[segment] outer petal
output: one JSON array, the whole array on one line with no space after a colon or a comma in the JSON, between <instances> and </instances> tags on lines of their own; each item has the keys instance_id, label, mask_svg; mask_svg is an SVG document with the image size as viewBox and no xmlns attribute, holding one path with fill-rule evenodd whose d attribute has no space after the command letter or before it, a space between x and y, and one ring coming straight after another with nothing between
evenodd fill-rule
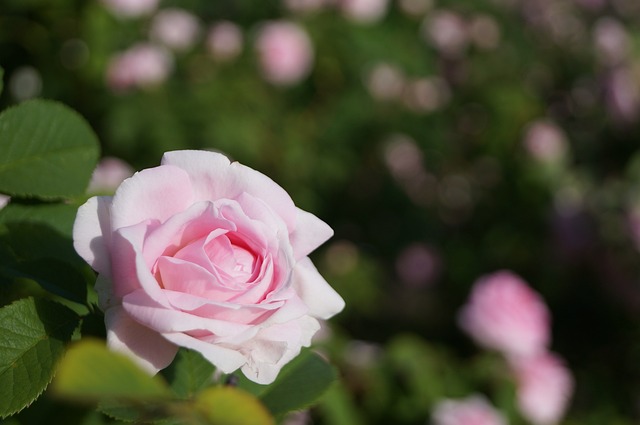
<instances>
[{"instance_id":1,"label":"outer petal","mask_svg":"<svg viewBox=\"0 0 640 425\"><path fill-rule=\"evenodd\" d=\"M191 178L197 200L215 200L224 198L235 199L243 193L247 193L263 200L283 219L290 232L294 229L296 217L296 210L293 202L285 190L268 177L257 171L236 162L232 163L223 155L218 153L189 150L166 152L162 160L162 164L169 164L177 166L185 170Z\"/></svg>"},{"instance_id":2,"label":"outer petal","mask_svg":"<svg viewBox=\"0 0 640 425\"><path fill-rule=\"evenodd\" d=\"M293 283L294 289L309 308L311 316L322 319L327 319L340 312L345 307L345 302L340 296L326 281L319 273L309 258L307 257L298 262L294 270Z\"/></svg>"},{"instance_id":3,"label":"outer petal","mask_svg":"<svg viewBox=\"0 0 640 425\"><path fill-rule=\"evenodd\" d=\"M166 367L173 361L179 347L169 342L158 333L132 320L121 307L112 307L105 312L105 322L107 329L107 340L109 348L127 355L145 370L153 374Z\"/></svg>"},{"instance_id":4,"label":"outer petal","mask_svg":"<svg viewBox=\"0 0 640 425\"><path fill-rule=\"evenodd\" d=\"M101 274L110 274L110 259L109 250L111 229L110 224L110 215L109 208L113 197L92 197L84 204L79 209L74 223L73 232L74 246L79 255L95 270Z\"/></svg>"},{"instance_id":5,"label":"outer petal","mask_svg":"<svg viewBox=\"0 0 640 425\"><path fill-rule=\"evenodd\" d=\"M141 171L123 182L118 189L113 199L111 210L111 222L113 230L137 224L146 220L156 220L163 222L176 213L186 210L193 202L193 191L189 177L182 169L172 166L161 166Z\"/></svg>"},{"instance_id":6,"label":"outer petal","mask_svg":"<svg viewBox=\"0 0 640 425\"><path fill-rule=\"evenodd\" d=\"M207 342L198 339L182 333L170 333L163 336L168 340L180 346L200 352L207 360L213 364L224 373L230 373L236 370L246 362L246 357L236 350Z\"/></svg>"},{"instance_id":7,"label":"outer petal","mask_svg":"<svg viewBox=\"0 0 640 425\"><path fill-rule=\"evenodd\" d=\"M297 208L296 228L290 235L291 243L293 247L295 258L298 260L305 257L319 246L332 237L334 233L330 226L312 214L301 209Z\"/></svg>"}]
</instances>

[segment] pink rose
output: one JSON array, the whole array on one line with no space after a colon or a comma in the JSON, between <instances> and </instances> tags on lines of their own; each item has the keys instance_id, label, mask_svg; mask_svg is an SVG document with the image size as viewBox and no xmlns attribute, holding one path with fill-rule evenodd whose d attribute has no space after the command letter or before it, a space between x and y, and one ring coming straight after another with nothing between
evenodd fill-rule
<instances>
[{"instance_id":1,"label":"pink rose","mask_svg":"<svg viewBox=\"0 0 640 425\"><path fill-rule=\"evenodd\" d=\"M518 405L523 417L535 425L551 425L559 423L566 411L574 386L573 377L562 361L557 355L550 353L544 353L534 357L520 359L512 363L516 376Z\"/></svg>"},{"instance_id":2,"label":"pink rose","mask_svg":"<svg viewBox=\"0 0 640 425\"><path fill-rule=\"evenodd\" d=\"M311 69L313 61L313 47L310 39L304 29L293 22L275 21L263 25L258 34L256 44L260 65L265 79L273 84L285 86L295 84L308 75Z\"/></svg>"},{"instance_id":3,"label":"pink rose","mask_svg":"<svg viewBox=\"0 0 640 425\"><path fill-rule=\"evenodd\" d=\"M508 356L530 356L545 351L550 341L550 316L548 310L541 297L535 292L518 276L508 271L501 271L480 278L474 285L469 301L460 312L459 321L462 328L467 332L480 344L488 348L497 350Z\"/></svg>"},{"instance_id":4,"label":"pink rose","mask_svg":"<svg viewBox=\"0 0 640 425\"><path fill-rule=\"evenodd\" d=\"M315 216L296 207L287 193L269 178L218 153L202 151L175 151L164 154L161 166L141 171L123 182L113 197L92 197L79 209L74 228L74 244L77 251L99 274L96 285L100 306L105 312L108 345L113 349L127 354L152 374L170 364L180 346L196 350L223 372L230 373L240 368L249 379L264 384L272 382L283 365L295 357L303 346L309 346L312 336L320 327L317 319L328 319L344 307L343 299L331 288L306 256L333 235L331 228Z\"/></svg>"},{"instance_id":5,"label":"pink rose","mask_svg":"<svg viewBox=\"0 0 640 425\"><path fill-rule=\"evenodd\" d=\"M475 395L465 399L459 400L446 399L439 402L435 407L432 415L433 425L507 425L507 422L503 415L487 402L485 398L481 396Z\"/></svg>"}]
</instances>

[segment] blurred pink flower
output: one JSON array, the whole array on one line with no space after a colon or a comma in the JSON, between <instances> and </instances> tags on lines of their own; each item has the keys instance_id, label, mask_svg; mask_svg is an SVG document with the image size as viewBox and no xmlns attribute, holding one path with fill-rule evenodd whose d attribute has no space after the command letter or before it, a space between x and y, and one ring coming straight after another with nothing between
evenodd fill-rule
<instances>
[{"instance_id":1,"label":"blurred pink flower","mask_svg":"<svg viewBox=\"0 0 640 425\"><path fill-rule=\"evenodd\" d=\"M624 122L633 122L638 119L638 112L640 112L640 84L633 68L621 66L613 70L607 78L605 84L605 94L607 107L614 118L619 121Z\"/></svg>"},{"instance_id":2,"label":"blurred pink flower","mask_svg":"<svg viewBox=\"0 0 640 425\"><path fill-rule=\"evenodd\" d=\"M274 84L283 86L295 84L308 75L311 69L313 61L313 48L310 38L302 27L292 22L284 21L273 21L263 25L258 32L256 46L263 75L266 80Z\"/></svg>"},{"instance_id":3,"label":"blurred pink flower","mask_svg":"<svg viewBox=\"0 0 640 425\"><path fill-rule=\"evenodd\" d=\"M135 170L127 163L115 157L105 157L99 162L92 175L87 192L90 193L115 193L115 191L123 181L134 174Z\"/></svg>"},{"instance_id":4,"label":"blurred pink flower","mask_svg":"<svg viewBox=\"0 0 640 425\"><path fill-rule=\"evenodd\" d=\"M468 303L464 306L459 315L460 326L478 343L484 347L497 350L509 357L531 356L545 351L550 341L550 314L541 297L528 286L520 277L509 271L501 271L482 277L475 283Z\"/></svg>"},{"instance_id":5,"label":"blurred pink flower","mask_svg":"<svg viewBox=\"0 0 640 425\"><path fill-rule=\"evenodd\" d=\"M381 62L375 65L368 74L366 81L367 88L372 97L378 100L387 101L399 98L402 93L405 82L404 74L400 68L390 63Z\"/></svg>"},{"instance_id":6,"label":"blurred pink flower","mask_svg":"<svg viewBox=\"0 0 640 425\"><path fill-rule=\"evenodd\" d=\"M10 196L2 194L0 194L0 209L4 208L10 201Z\"/></svg>"},{"instance_id":7,"label":"blurred pink flower","mask_svg":"<svg viewBox=\"0 0 640 425\"><path fill-rule=\"evenodd\" d=\"M422 243L415 243L404 248L397 258L395 264L396 271L402 282L410 286L417 287L429 286L436 280L441 268L441 261L440 257L434 249Z\"/></svg>"},{"instance_id":8,"label":"blurred pink flower","mask_svg":"<svg viewBox=\"0 0 640 425\"><path fill-rule=\"evenodd\" d=\"M432 425L507 425L507 422L503 415L491 405L483 396L474 395L461 400L445 399L436 404L432 416Z\"/></svg>"},{"instance_id":9,"label":"blurred pink flower","mask_svg":"<svg viewBox=\"0 0 640 425\"><path fill-rule=\"evenodd\" d=\"M212 25L208 33L206 44L209 52L215 59L222 61L229 61L235 59L241 53L243 46L243 34L239 26L232 22L228 21L221 21Z\"/></svg>"},{"instance_id":10,"label":"blurred pink flower","mask_svg":"<svg viewBox=\"0 0 640 425\"><path fill-rule=\"evenodd\" d=\"M369 24L374 23L380 20L385 16L388 6L388 0L336 0L337 3L344 16L348 19L354 22L364 24Z\"/></svg>"},{"instance_id":11,"label":"blurred pink flower","mask_svg":"<svg viewBox=\"0 0 640 425\"><path fill-rule=\"evenodd\" d=\"M574 381L570 372L566 367L562 359L553 353L543 353L538 356L518 359L512 365L516 376L518 405L523 417L535 425L553 425L559 423L566 411L574 388Z\"/></svg>"},{"instance_id":12,"label":"blurred pink flower","mask_svg":"<svg viewBox=\"0 0 640 425\"><path fill-rule=\"evenodd\" d=\"M183 51L188 49L195 43L200 31L200 25L197 18L192 14L182 9L174 8L168 8L157 13L154 17L151 25L150 34L150 38L156 42L178 51Z\"/></svg>"},{"instance_id":13,"label":"blurred pink flower","mask_svg":"<svg viewBox=\"0 0 640 425\"><path fill-rule=\"evenodd\" d=\"M554 162L564 159L568 149L568 140L563 130L552 122L541 119L531 123L527 128L523 143L528 153L534 158L543 162Z\"/></svg>"},{"instance_id":14,"label":"blurred pink flower","mask_svg":"<svg viewBox=\"0 0 640 425\"><path fill-rule=\"evenodd\" d=\"M593 33L594 44L598 58L603 63L607 65L615 65L624 61L628 56L631 50L631 41L624 26L616 19L609 17L603 17L598 20L594 26Z\"/></svg>"},{"instance_id":15,"label":"blurred pink flower","mask_svg":"<svg viewBox=\"0 0 640 425\"><path fill-rule=\"evenodd\" d=\"M121 17L130 18L141 16L150 13L157 8L159 0L101 0L105 7L109 9L112 13Z\"/></svg>"},{"instance_id":16,"label":"blurred pink flower","mask_svg":"<svg viewBox=\"0 0 640 425\"><path fill-rule=\"evenodd\" d=\"M431 13L426 16L422 26L422 30L425 40L441 53L446 56L456 57L461 55L467 47L469 41L468 26L464 19L458 14L454 12L446 10L439 10Z\"/></svg>"},{"instance_id":17,"label":"blurred pink flower","mask_svg":"<svg viewBox=\"0 0 640 425\"><path fill-rule=\"evenodd\" d=\"M144 87L157 85L165 81L173 67L172 57L164 50L148 43L140 43L112 57L108 66L106 79L109 86L116 91L123 91L135 87Z\"/></svg>"}]
</instances>

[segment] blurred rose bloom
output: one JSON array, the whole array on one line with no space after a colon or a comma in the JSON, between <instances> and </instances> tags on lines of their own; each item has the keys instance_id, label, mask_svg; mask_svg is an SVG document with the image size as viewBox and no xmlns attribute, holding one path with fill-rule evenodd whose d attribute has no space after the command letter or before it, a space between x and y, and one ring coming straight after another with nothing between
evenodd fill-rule
<instances>
[{"instance_id":1,"label":"blurred rose bloom","mask_svg":"<svg viewBox=\"0 0 640 425\"><path fill-rule=\"evenodd\" d=\"M402 93L405 82L404 72L398 67L390 63L383 62L375 65L368 74L366 81L367 88L372 97L381 101L387 101L399 98Z\"/></svg>"},{"instance_id":2,"label":"blurred rose bloom","mask_svg":"<svg viewBox=\"0 0 640 425\"><path fill-rule=\"evenodd\" d=\"M374 23L382 19L386 13L388 5L388 0L336 0L336 1L344 16L348 19L354 22L364 24L369 24Z\"/></svg>"},{"instance_id":3,"label":"blurred rose bloom","mask_svg":"<svg viewBox=\"0 0 640 425\"><path fill-rule=\"evenodd\" d=\"M439 402L434 408L432 416L432 425L507 425L507 421L501 413L488 403L486 399L482 396L474 395L461 400L446 399Z\"/></svg>"},{"instance_id":4,"label":"blurred rose bloom","mask_svg":"<svg viewBox=\"0 0 640 425\"><path fill-rule=\"evenodd\" d=\"M313 61L313 47L309 37L303 28L293 22L281 21L273 21L263 25L258 32L256 46L263 75L266 80L277 85L291 85L297 83L309 74Z\"/></svg>"},{"instance_id":5,"label":"blurred rose bloom","mask_svg":"<svg viewBox=\"0 0 640 425\"><path fill-rule=\"evenodd\" d=\"M122 17L131 18L136 17L150 13L156 9L158 4L159 0L102 0L102 3L114 14Z\"/></svg>"},{"instance_id":6,"label":"blurred rose bloom","mask_svg":"<svg viewBox=\"0 0 640 425\"><path fill-rule=\"evenodd\" d=\"M0 209L4 208L10 201L10 196L2 194L0 194Z\"/></svg>"},{"instance_id":7,"label":"blurred rose bloom","mask_svg":"<svg viewBox=\"0 0 640 425\"><path fill-rule=\"evenodd\" d=\"M501 271L481 277L474 285L469 301L460 312L459 319L460 326L478 343L484 347L497 350L509 357L531 356L545 351L550 341L550 317L549 312L541 297L528 286L520 277L509 271Z\"/></svg>"},{"instance_id":8,"label":"blurred rose bloom","mask_svg":"<svg viewBox=\"0 0 640 425\"><path fill-rule=\"evenodd\" d=\"M153 45L145 43L140 43L123 52L112 57L109 63L107 71L107 84L113 89L117 91L123 91L135 87L144 87L157 85L165 81L172 69L173 65L172 57L164 50Z\"/></svg>"},{"instance_id":9,"label":"blurred rose bloom","mask_svg":"<svg viewBox=\"0 0 640 425\"><path fill-rule=\"evenodd\" d=\"M214 59L221 61L229 61L235 59L241 53L243 46L243 34L239 26L232 22L226 21L221 21L212 25L208 33L206 42L208 51Z\"/></svg>"},{"instance_id":10,"label":"blurred rose bloom","mask_svg":"<svg viewBox=\"0 0 640 425\"><path fill-rule=\"evenodd\" d=\"M523 143L528 153L534 158L543 162L556 162L565 158L568 148L568 140L563 130L555 124L545 120L537 120L530 124L527 128Z\"/></svg>"},{"instance_id":11,"label":"blurred rose bloom","mask_svg":"<svg viewBox=\"0 0 640 425\"><path fill-rule=\"evenodd\" d=\"M593 36L596 52L599 59L603 64L610 65L616 65L624 61L628 56L631 50L631 41L624 26L618 21L609 17L603 17L598 20L595 25L593 31Z\"/></svg>"},{"instance_id":12,"label":"blurred rose bloom","mask_svg":"<svg viewBox=\"0 0 640 425\"><path fill-rule=\"evenodd\" d=\"M560 358L552 353L544 353L538 356L515 361L513 366L516 377L518 406L523 416L534 425L553 425L559 423L566 411L573 391L574 385L573 377Z\"/></svg>"},{"instance_id":13,"label":"blurred rose bloom","mask_svg":"<svg viewBox=\"0 0 640 425\"><path fill-rule=\"evenodd\" d=\"M87 192L90 193L113 193L123 181L134 174L135 170L127 163L117 158L111 157L104 157L98 164L92 175Z\"/></svg>"},{"instance_id":14,"label":"blurred rose bloom","mask_svg":"<svg viewBox=\"0 0 640 425\"><path fill-rule=\"evenodd\" d=\"M176 8L165 9L156 14L153 19L150 31L150 37L153 41L157 42L177 51L183 51L188 49L195 43L200 31L200 25L197 18L192 14L184 10Z\"/></svg>"},{"instance_id":15,"label":"blurred rose bloom","mask_svg":"<svg viewBox=\"0 0 640 425\"><path fill-rule=\"evenodd\" d=\"M456 57L461 55L467 47L469 41L468 26L464 19L458 14L454 12L446 10L439 10L427 15L423 23L422 29L425 40L441 53L446 56Z\"/></svg>"}]
</instances>

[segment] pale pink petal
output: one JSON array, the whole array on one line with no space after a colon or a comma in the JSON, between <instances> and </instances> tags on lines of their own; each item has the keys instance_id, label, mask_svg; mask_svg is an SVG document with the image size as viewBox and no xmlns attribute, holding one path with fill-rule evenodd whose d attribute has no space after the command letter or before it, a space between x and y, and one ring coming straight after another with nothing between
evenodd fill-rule
<instances>
[{"instance_id":1,"label":"pale pink petal","mask_svg":"<svg viewBox=\"0 0 640 425\"><path fill-rule=\"evenodd\" d=\"M212 202L197 202L184 211L177 213L165 221L163 225L157 228L146 237L144 243L144 255L150 268L152 267L158 257L162 255L169 256L175 255L177 251L194 241L210 234L215 231L221 234L229 230L236 230L234 223L219 217L218 211Z\"/></svg>"},{"instance_id":2,"label":"pale pink petal","mask_svg":"<svg viewBox=\"0 0 640 425\"><path fill-rule=\"evenodd\" d=\"M334 232L326 223L318 218L314 215L297 207L296 229L290 234L291 243L293 247L296 260L304 258L310 253L333 236Z\"/></svg>"},{"instance_id":3,"label":"pale pink petal","mask_svg":"<svg viewBox=\"0 0 640 425\"><path fill-rule=\"evenodd\" d=\"M146 371L153 374L166 367L171 363L177 353L178 347L165 339L161 335L131 319L121 307L112 307L105 312L105 321L107 329L107 342L110 349L124 354L128 356Z\"/></svg>"},{"instance_id":4,"label":"pale pink petal","mask_svg":"<svg viewBox=\"0 0 640 425\"><path fill-rule=\"evenodd\" d=\"M237 350L232 349L202 341L198 339L182 333L169 333L164 335L166 339L180 346L194 350L200 353L211 363L224 373L230 373L236 370L246 362L246 357Z\"/></svg>"},{"instance_id":5,"label":"pale pink petal","mask_svg":"<svg viewBox=\"0 0 640 425\"><path fill-rule=\"evenodd\" d=\"M285 190L268 177L261 173L236 162L232 163L222 154L213 152L184 150L164 153L162 164L174 165L185 170L191 178L197 200L235 199L243 193L247 193L263 200L282 218L290 231L294 228L296 212L293 202Z\"/></svg>"},{"instance_id":6,"label":"pale pink petal","mask_svg":"<svg viewBox=\"0 0 640 425\"><path fill-rule=\"evenodd\" d=\"M181 292L194 296L216 301L224 302L237 295L239 290L226 287L220 282L220 278L214 275L204 268L195 263L169 257L162 257L158 259L157 267L164 289Z\"/></svg>"},{"instance_id":7,"label":"pale pink petal","mask_svg":"<svg viewBox=\"0 0 640 425\"><path fill-rule=\"evenodd\" d=\"M309 308L311 316L322 319L326 319L340 312L345 307L345 302L340 296L326 281L319 273L309 258L307 257L298 262L294 270L293 283L294 288L301 298Z\"/></svg>"},{"instance_id":8,"label":"pale pink petal","mask_svg":"<svg viewBox=\"0 0 640 425\"><path fill-rule=\"evenodd\" d=\"M157 220L162 223L175 214L185 210L195 201L189 177L181 168L170 166L161 166L141 171L123 182L118 189L113 199L111 210L111 222L113 230L137 224L147 220Z\"/></svg>"},{"instance_id":9,"label":"pale pink petal","mask_svg":"<svg viewBox=\"0 0 640 425\"><path fill-rule=\"evenodd\" d=\"M147 221L133 226L120 229L113 233L111 246L113 279L113 293L120 298L140 288L144 288L151 296L163 305L167 305L163 298L160 286L148 267L141 251L146 236L158 226L158 222Z\"/></svg>"},{"instance_id":10,"label":"pale pink petal","mask_svg":"<svg viewBox=\"0 0 640 425\"><path fill-rule=\"evenodd\" d=\"M131 317L140 323L158 332L167 333L198 331L206 331L217 336L237 335L254 326L201 317L189 313L167 308L159 304L148 296L144 291L138 290L124 297L122 303L123 307Z\"/></svg>"},{"instance_id":11,"label":"pale pink petal","mask_svg":"<svg viewBox=\"0 0 640 425\"><path fill-rule=\"evenodd\" d=\"M92 197L83 205L78 210L73 229L73 233L74 247L80 256L95 270L101 274L110 274L110 258L109 249L111 228L110 227L110 218L109 209L112 197Z\"/></svg>"}]
</instances>

